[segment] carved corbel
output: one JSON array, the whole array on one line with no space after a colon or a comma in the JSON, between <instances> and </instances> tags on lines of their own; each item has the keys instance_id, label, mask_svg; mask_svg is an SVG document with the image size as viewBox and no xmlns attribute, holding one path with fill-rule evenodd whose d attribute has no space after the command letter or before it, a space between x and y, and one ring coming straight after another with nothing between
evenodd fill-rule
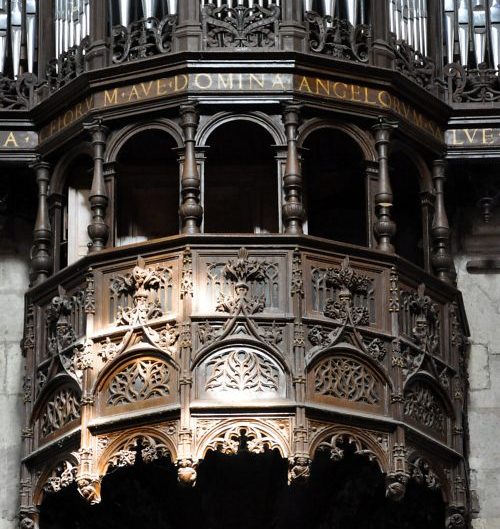
<instances>
[{"instance_id":1,"label":"carved corbel","mask_svg":"<svg viewBox=\"0 0 500 529\"><path fill-rule=\"evenodd\" d=\"M181 118L181 126L184 132L184 140L185 146L184 161L181 182L181 190L182 202L179 210L182 224L182 232L188 234L199 233L203 214L203 209L200 203L200 179L197 166L195 151L195 135L199 119L196 107L192 104L182 105L180 110Z\"/></svg>"},{"instance_id":2,"label":"carved corbel","mask_svg":"<svg viewBox=\"0 0 500 529\"><path fill-rule=\"evenodd\" d=\"M394 501L400 501L404 496L406 492L406 486L410 476L407 467L407 462L406 457L407 451L403 443L395 443L393 447L392 470L386 475L386 497Z\"/></svg>"},{"instance_id":3,"label":"carved corbel","mask_svg":"<svg viewBox=\"0 0 500 529\"><path fill-rule=\"evenodd\" d=\"M93 151L94 167L92 185L89 197L90 206L92 211L92 219L91 223L88 227L88 233L91 240L90 252L95 252L100 251L105 248L109 235L109 226L105 223L106 212L109 200L104 177L104 152L108 130L103 125L101 119L92 123L84 125L85 129L91 134Z\"/></svg>"},{"instance_id":4,"label":"carved corbel","mask_svg":"<svg viewBox=\"0 0 500 529\"><path fill-rule=\"evenodd\" d=\"M187 487L192 487L196 484L197 476L197 468L198 464L191 459L184 459L178 461L177 465L178 481L182 486Z\"/></svg>"},{"instance_id":5,"label":"carved corbel","mask_svg":"<svg viewBox=\"0 0 500 529\"><path fill-rule=\"evenodd\" d=\"M77 489L80 494L86 501L92 505L100 503L101 499L101 482L99 477L95 476L85 475L81 475L76 479L77 485Z\"/></svg>"},{"instance_id":6,"label":"carved corbel","mask_svg":"<svg viewBox=\"0 0 500 529\"><path fill-rule=\"evenodd\" d=\"M36 181L38 188L38 207L34 230L33 234L34 238L31 263L35 285L38 285L48 278L52 270L51 243L52 234L49 216L47 199L50 176L49 172L50 166L47 162L37 161L32 167L36 173Z\"/></svg>"},{"instance_id":7,"label":"carved corbel","mask_svg":"<svg viewBox=\"0 0 500 529\"><path fill-rule=\"evenodd\" d=\"M396 232L396 226L391 217L391 209L393 205L393 195L389 177L388 160L389 143L392 132L397 126L397 122L392 122L380 117L377 124L372 127L375 133L375 142L379 166L379 172L378 187L375 198L376 215L377 219L374 225L374 232L378 243L376 248L384 252L391 253L395 252L392 240Z\"/></svg>"},{"instance_id":8,"label":"carved corbel","mask_svg":"<svg viewBox=\"0 0 500 529\"><path fill-rule=\"evenodd\" d=\"M283 206L283 219L286 234L303 234L302 224L305 216L305 212L302 200L302 179L297 147L297 130L299 123L299 115L300 105L292 104L286 106L283 113L283 122L285 127L287 139L287 156L283 184L285 202Z\"/></svg>"},{"instance_id":9,"label":"carved corbel","mask_svg":"<svg viewBox=\"0 0 500 529\"><path fill-rule=\"evenodd\" d=\"M310 476L311 464L311 459L306 456L296 456L289 459L288 481L289 485L296 483L302 483L308 481Z\"/></svg>"}]
</instances>

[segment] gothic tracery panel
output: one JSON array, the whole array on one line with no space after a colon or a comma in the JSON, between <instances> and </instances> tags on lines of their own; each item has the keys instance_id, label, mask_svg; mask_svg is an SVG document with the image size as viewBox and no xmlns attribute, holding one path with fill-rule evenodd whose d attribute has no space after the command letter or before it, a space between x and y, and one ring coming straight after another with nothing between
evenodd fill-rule
<instances>
[{"instance_id":1,"label":"gothic tracery panel","mask_svg":"<svg viewBox=\"0 0 500 529\"><path fill-rule=\"evenodd\" d=\"M420 425L431 430L437 435L444 436L446 432L447 420L447 414L441 399L438 396L430 387L423 383L417 382L405 391L404 396L404 415L411 418L415 422Z\"/></svg>"},{"instance_id":2,"label":"gothic tracery panel","mask_svg":"<svg viewBox=\"0 0 500 529\"><path fill-rule=\"evenodd\" d=\"M78 393L72 388L66 387L56 391L47 403L40 417L40 433L43 438L59 430L71 422L80 418L80 399Z\"/></svg>"}]
</instances>

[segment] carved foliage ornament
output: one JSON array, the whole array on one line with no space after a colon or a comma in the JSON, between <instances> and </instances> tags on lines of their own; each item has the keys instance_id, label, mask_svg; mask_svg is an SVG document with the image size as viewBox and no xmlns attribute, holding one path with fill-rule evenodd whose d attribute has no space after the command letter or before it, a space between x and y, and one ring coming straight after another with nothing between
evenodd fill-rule
<instances>
[{"instance_id":1,"label":"carved foliage ornament","mask_svg":"<svg viewBox=\"0 0 500 529\"><path fill-rule=\"evenodd\" d=\"M425 284L420 284L416 293L413 293L406 297L405 304L411 314L415 317L414 321L414 325L411 331L411 336L416 345L429 353L436 353L439 346L439 312L437 306L429 296L425 295Z\"/></svg>"},{"instance_id":2,"label":"carved foliage ornament","mask_svg":"<svg viewBox=\"0 0 500 529\"><path fill-rule=\"evenodd\" d=\"M144 463L150 463L159 459L166 458L170 458L171 454L169 449L162 440L150 435L142 434L142 435L128 439L115 450L107 462L108 466L113 468L131 466L135 464L138 454Z\"/></svg>"},{"instance_id":3,"label":"carved foliage ornament","mask_svg":"<svg viewBox=\"0 0 500 529\"><path fill-rule=\"evenodd\" d=\"M204 37L206 41L206 46L210 48L273 48L276 44L276 37L280 15L280 8L273 4L265 7L256 3L249 8L241 4L230 8L226 3L217 7L213 4L209 4L202 7L202 21Z\"/></svg>"},{"instance_id":4,"label":"carved foliage ornament","mask_svg":"<svg viewBox=\"0 0 500 529\"><path fill-rule=\"evenodd\" d=\"M439 478L435 472L433 471L431 466L427 460L421 457L419 457L410 464L411 473L411 477L419 484L425 485L432 490L438 490L441 486Z\"/></svg>"},{"instance_id":5,"label":"carved foliage ornament","mask_svg":"<svg viewBox=\"0 0 500 529\"><path fill-rule=\"evenodd\" d=\"M209 361L208 366L210 373L205 386L206 391L227 391L278 392L279 373L275 365L255 352L248 349L239 349L224 353L216 357Z\"/></svg>"},{"instance_id":6,"label":"carved foliage ornament","mask_svg":"<svg viewBox=\"0 0 500 529\"><path fill-rule=\"evenodd\" d=\"M487 63L482 63L475 69L465 67L457 63L446 65L444 72L445 78L448 84L448 91L452 102L461 103L477 102L482 103L500 101L500 83L498 75L498 70L488 68Z\"/></svg>"},{"instance_id":7,"label":"carved foliage ornament","mask_svg":"<svg viewBox=\"0 0 500 529\"><path fill-rule=\"evenodd\" d=\"M367 368L353 359L342 357L331 357L323 360L314 368L314 388L316 394L357 402L372 404L376 404L380 399L377 389L377 380Z\"/></svg>"},{"instance_id":8,"label":"carved foliage ornament","mask_svg":"<svg viewBox=\"0 0 500 529\"><path fill-rule=\"evenodd\" d=\"M446 422L446 414L442 404L436 394L423 384L417 383L405 391L404 398L404 415L412 418L417 422L435 431L440 434L444 434Z\"/></svg>"},{"instance_id":9,"label":"carved foliage ornament","mask_svg":"<svg viewBox=\"0 0 500 529\"><path fill-rule=\"evenodd\" d=\"M364 62L368 62L369 54L369 39L371 34L371 30L370 26L362 24L355 26L351 25L348 20L335 18L328 15L322 16L314 12L307 12L305 17L308 24L309 32L309 46L312 52L328 54L337 59Z\"/></svg>"},{"instance_id":10,"label":"carved foliage ornament","mask_svg":"<svg viewBox=\"0 0 500 529\"><path fill-rule=\"evenodd\" d=\"M317 447L317 451L322 452L327 452L333 461L338 461L342 460L345 454L346 447L350 447L356 455L366 456L370 461L374 460L378 462L377 454L367 445L365 441L356 435L345 432L334 433L334 434L326 440L321 442Z\"/></svg>"},{"instance_id":11,"label":"carved foliage ornament","mask_svg":"<svg viewBox=\"0 0 500 529\"><path fill-rule=\"evenodd\" d=\"M111 379L108 392L107 404L112 406L133 403L139 401L168 396L171 392L169 385L170 381L170 373L168 365L164 361L153 359L138 359L128 365Z\"/></svg>"},{"instance_id":12,"label":"carved foliage ornament","mask_svg":"<svg viewBox=\"0 0 500 529\"><path fill-rule=\"evenodd\" d=\"M41 418L40 422L42 435L46 436L56 431L72 421L80 418L80 407L79 398L75 391L71 388L63 388L55 393L52 398L47 404Z\"/></svg>"},{"instance_id":13,"label":"carved foliage ornament","mask_svg":"<svg viewBox=\"0 0 500 529\"><path fill-rule=\"evenodd\" d=\"M249 452L258 454L268 450L281 449L279 441L271 436L255 424L245 422L245 423L235 425L228 428L215 438L211 440L207 448L229 455L234 455L244 452Z\"/></svg>"},{"instance_id":14,"label":"carved foliage ornament","mask_svg":"<svg viewBox=\"0 0 500 529\"><path fill-rule=\"evenodd\" d=\"M66 460L61 462L54 468L43 487L45 492L54 493L58 492L62 489L72 484L75 480L77 472L77 462Z\"/></svg>"},{"instance_id":15,"label":"carved foliage ornament","mask_svg":"<svg viewBox=\"0 0 500 529\"><path fill-rule=\"evenodd\" d=\"M171 279L171 270L165 267L158 266L150 267L146 267L143 259L138 259L138 263L130 274L123 275L119 275L112 280L111 287L112 292L119 294L133 295L133 307L119 307L118 312L117 325L143 325L154 319L161 317L163 312L155 293Z\"/></svg>"},{"instance_id":16,"label":"carved foliage ornament","mask_svg":"<svg viewBox=\"0 0 500 529\"><path fill-rule=\"evenodd\" d=\"M430 90L434 88L436 79L435 73L436 69L435 64L429 57L427 57L404 41L393 38L390 41L390 45L395 55L395 68L423 88Z\"/></svg>"}]
</instances>

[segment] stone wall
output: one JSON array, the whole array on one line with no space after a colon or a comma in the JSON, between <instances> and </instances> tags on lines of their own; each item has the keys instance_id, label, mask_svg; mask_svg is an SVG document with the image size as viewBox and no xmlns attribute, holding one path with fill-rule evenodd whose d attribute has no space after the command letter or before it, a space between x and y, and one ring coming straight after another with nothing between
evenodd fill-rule
<instances>
[{"instance_id":1,"label":"stone wall","mask_svg":"<svg viewBox=\"0 0 500 529\"><path fill-rule=\"evenodd\" d=\"M21 431L24 419L22 392L23 358L21 353L20 344L23 328L24 296L28 283L28 258L32 235L32 223L15 217L5 217L0 214L0 422L0 470L1 474L0 499L0 529L12 529L17 527L19 475L21 451Z\"/></svg>"},{"instance_id":2,"label":"stone wall","mask_svg":"<svg viewBox=\"0 0 500 529\"><path fill-rule=\"evenodd\" d=\"M469 376L470 390L469 394L470 466L474 516L473 525L474 529L500 529L500 274L469 274L466 269L467 257L462 255L456 259L458 286L462 292L471 332L469 355Z\"/></svg>"}]
</instances>

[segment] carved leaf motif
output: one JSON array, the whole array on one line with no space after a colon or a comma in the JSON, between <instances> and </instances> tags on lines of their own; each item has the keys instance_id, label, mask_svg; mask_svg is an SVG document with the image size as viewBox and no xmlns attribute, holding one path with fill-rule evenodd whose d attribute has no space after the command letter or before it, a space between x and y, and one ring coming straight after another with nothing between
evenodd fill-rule
<instances>
[{"instance_id":1,"label":"carved leaf motif","mask_svg":"<svg viewBox=\"0 0 500 529\"><path fill-rule=\"evenodd\" d=\"M75 391L69 388L64 388L57 392L52 399L46 406L45 411L41 419L41 432L44 437L56 431L72 421L80 418L80 406L79 399Z\"/></svg>"},{"instance_id":2,"label":"carved leaf motif","mask_svg":"<svg viewBox=\"0 0 500 529\"><path fill-rule=\"evenodd\" d=\"M405 416L410 416L417 422L442 434L444 433L446 417L446 414L436 395L427 387L421 384L415 384L413 387L405 392L404 411Z\"/></svg>"},{"instance_id":3,"label":"carved leaf motif","mask_svg":"<svg viewBox=\"0 0 500 529\"><path fill-rule=\"evenodd\" d=\"M314 370L314 376L315 392L319 394L352 401L373 404L379 402L379 396L377 393L377 381L366 367L351 359L337 357L324 359Z\"/></svg>"},{"instance_id":4,"label":"carved leaf motif","mask_svg":"<svg viewBox=\"0 0 500 529\"><path fill-rule=\"evenodd\" d=\"M153 398L164 397L170 395L170 390L169 386L170 378L170 373L166 363L158 360L137 360L115 375L110 383L107 404L112 405L126 404Z\"/></svg>"},{"instance_id":5,"label":"carved leaf motif","mask_svg":"<svg viewBox=\"0 0 500 529\"><path fill-rule=\"evenodd\" d=\"M211 361L209 365L212 369L211 374L207 381L205 390L210 391L229 391L227 390L262 392L263 391L278 391L279 376L277 368L268 361L262 358L254 352L248 350L240 349L222 355Z\"/></svg>"}]
</instances>

